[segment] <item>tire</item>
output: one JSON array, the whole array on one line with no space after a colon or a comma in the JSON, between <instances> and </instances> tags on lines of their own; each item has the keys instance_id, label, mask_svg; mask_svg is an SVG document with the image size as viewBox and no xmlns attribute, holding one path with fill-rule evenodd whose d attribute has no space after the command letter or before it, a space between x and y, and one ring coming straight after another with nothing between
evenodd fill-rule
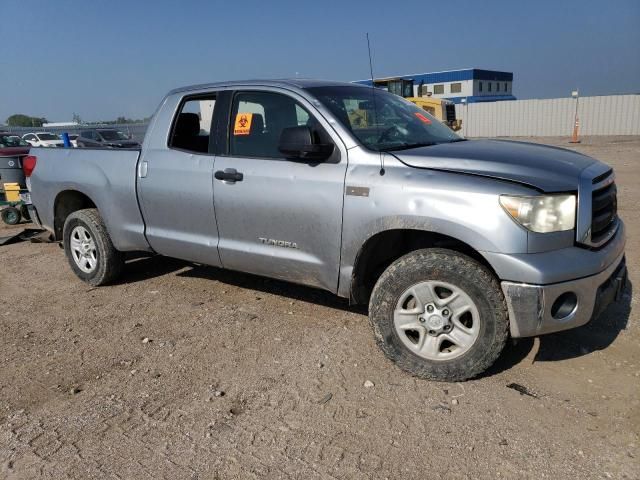
<instances>
[{"instance_id":1,"label":"tire","mask_svg":"<svg viewBox=\"0 0 640 480\"><path fill-rule=\"evenodd\" d=\"M31 220L27 206L23 204L20 208L20 212L24 220L30 222Z\"/></svg>"},{"instance_id":2,"label":"tire","mask_svg":"<svg viewBox=\"0 0 640 480\"><path fill-rule=\"evenodd\" d=\"M63 240L65 253L72 270L80 279L93 286L99 286L107 284L118 278L124 268L124 255L115 249L100 215L96 209L84 209L72 213L67 217L63 229Z\"/></svg>"},{"instance_id":3,"label":"tire","mask_svg":"<svg viewBox=\"0 0 640 480\"><path fill-rule=\"evenodd\" d=\"M479 375L491 366L501 353L508 337L508 314L505 300L496 277L485 267L471 258L455 251L434 248L414 251L395 261L382 274L374 287L369 304L369 318L378 345L386 355L402 369L420 378L450 382L463 381Z\"/></svg>"},{"instance_id":4,"label":"tire","mask_svg":"<svg viewBox=\"0 0 640 480\"><path fill-rule=\"evenodd\" d=\"M9 207L2 209L0 214L2 219L5 224L10 225L15 225L19 223L21 218L20 210L14 207Z\"/></svg>"}]
</instances>

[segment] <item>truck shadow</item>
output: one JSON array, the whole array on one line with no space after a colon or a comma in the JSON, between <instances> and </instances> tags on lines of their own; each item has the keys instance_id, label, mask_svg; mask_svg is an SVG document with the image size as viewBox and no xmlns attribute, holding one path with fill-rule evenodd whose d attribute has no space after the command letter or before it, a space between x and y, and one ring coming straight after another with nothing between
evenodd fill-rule
<instances>
[{"instance_id":1,"label":"truck shadow","mask_svg":"<svg viewBox=\"0 0 640 480\"><path fill-rule=\"evenodd\" d=\"M341 310L364 315L367 315L366 307L358 306L350 306L348 300L338 297L330 292L302 285L293 284L288 282L235 271L231 271L203 265L194 265L189 269L178 273L178 276L200 278L219 281L225 284L300 301L312 303L333 309Z\"/></svg>"},{"instance_id":2,"label":"truck shadow","mask_svg":"<svg viewBox=\"0 0 640 480\"><path fill-rule=\"evenodd\" d=\"M113 285L121 285L141 282L168 274L173 273L192 265L188 262L168 257L160 256L145 252L131 252L126 255L125 268L122 276Z\"/></svg>"},{"instance_id":3,"label":"truck shadow","mask_svg":"<svg viewBox=\"0 0 640 480\"><path fill-rule=\"evenodd\" d=\"M144 253L128 255L123 276L115 284L127 284L140 282L167 274L174 274L180 277L208 279L229 285L284 297L291 299L318 304L330 308L366 315L366 307L350 306L347 300L336 296L329 292L322 290L241 272L231 271L162 256Z\"/></svg>"},{"instance_id":4,"label":"truck shadow","mask_svg":"<svg viewBox=\"0 0 640 480\"><path fill-rule=\"evenodd\" d=\"M601 315L582 327L539 337L539 347L532 362L540 362L559 361L583 356L599 350L604 350L613 343L622 330L626 329L630 315L633 295L633 285L629 280L621 299L607 308ZM509 369L523 361L531 352L534 346L534 338L524 338L508 345L496 362L483 376L490 376Z\"/></svg>"},{"instance_id":5,"label":"truck shadow","mask_svg":"<svg viewBox=\"0 0 640 480\"><path fill-rule=\"evenodd\" d=\"M133 283L168 274L175 274L181 277L206 279L220 282L229 285L275 295L295 300L312 303L333 309L345 311L367 316L367 306L350 306L347 300L322 290L245 273L230 271L166 257L143 255L129 255L124 275L119 284ZM597 318L582 327L539 337L539 347L532 362L558 361L583 356L595 351L606 349L627 326L631 310L633 287L629 280L621 300L611 305ZM509 343L493 366L480 377L491 376L510 369L520 363L529 356L534 346L534 338L525 338Z\"/></svg>"}]
</instances>

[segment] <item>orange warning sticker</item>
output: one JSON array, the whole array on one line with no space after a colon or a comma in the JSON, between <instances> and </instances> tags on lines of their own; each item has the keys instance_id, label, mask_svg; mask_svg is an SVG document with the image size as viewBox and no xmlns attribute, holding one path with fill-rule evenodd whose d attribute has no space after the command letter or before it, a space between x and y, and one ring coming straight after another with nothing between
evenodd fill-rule
<instances>
[{"instance_id":1,"label":"orange warning sticker","mask_svg":"<svg viewBox=\"0 0 640 480\"><path fill-rule=\"evenodd\" d=\"M249 135L251 127L253 113L237 113L233 132L234 136Z\"/></svg>"},{"instance_id":2,"label":"orange warning sticker","mask_svg":"<svg viewBox=\"0 0 640 480\"><path fill-rule=\"evenodd\" d=\"M415 112L414 114L418 119L427 124L431 124L432 123L430 119L418 112Z\"/></svg>"}]
</instances>

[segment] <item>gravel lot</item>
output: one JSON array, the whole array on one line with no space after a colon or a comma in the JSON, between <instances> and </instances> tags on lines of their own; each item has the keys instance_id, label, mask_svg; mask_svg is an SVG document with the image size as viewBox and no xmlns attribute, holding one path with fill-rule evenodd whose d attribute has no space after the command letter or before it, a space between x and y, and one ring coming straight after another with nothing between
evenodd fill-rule
<instances>
[{"instance_id":1,"label":"gravel lot","mask_svg":"<svg viewBox=\"0 0 640 480\"><path fill-rule=\"evenodd\" d=\"M574 148L564 139L534 139L575 149L605 161L617 169L620 212L628 227L627 256L631 282L622 302L609 308L599 319L580 329L512 344L486 376L460 385L417 380L397 369L377 349L364 312L325 292L158 257L131 260L121 284L93 289L73 276L58 245L22 243L0 248L0 478L106 479L312 478L493 478L640 478L640 317L632 285L640 285L640 138L590 138ZM513 383L528 389L523 393L507 386ZM1 226L0 237L16 230Z\"/></svg>"}]
</instances>

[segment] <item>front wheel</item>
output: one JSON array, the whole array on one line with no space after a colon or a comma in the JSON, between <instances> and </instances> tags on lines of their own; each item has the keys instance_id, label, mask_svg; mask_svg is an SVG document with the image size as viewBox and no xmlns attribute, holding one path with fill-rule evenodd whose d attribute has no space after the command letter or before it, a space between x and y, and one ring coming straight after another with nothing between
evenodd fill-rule
<instances>
[{"instance_id":1,"label":"front wheel","mask_svg":"<svg viewBox=\"0 0 640 480\"><path fill-rule=\"evenodd\" d=\"M93 286L98 286L110 283L120 275L124 265L124 258L122 253L115 249L100 215L96 209L84 209L71 213L66 219L63 230L64 250L71 268L78 277Z\"/></svg>"},{"instance_id":2,"label":"front wheel","mask_svg":"<svg viewBox=\"0 0 640 480\"><path fill-rule=\"evenodd\" d=\"M508 335L508 315L505 301L498 282L488 269L466 255L446 249L425 249L412 252L400 258L387 268L375 285L369 304L369 316L378 344L385 354L401 368L418 377L442 381L462 381L480 374L492 365L503 349Z\"/></svg>"}]
</instances>

